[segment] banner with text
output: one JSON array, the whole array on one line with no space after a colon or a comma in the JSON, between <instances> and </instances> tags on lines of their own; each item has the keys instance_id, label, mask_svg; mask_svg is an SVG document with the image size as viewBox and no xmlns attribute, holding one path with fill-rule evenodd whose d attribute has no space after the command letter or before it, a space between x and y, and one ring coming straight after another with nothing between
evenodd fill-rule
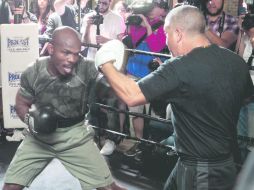
<instances>
[{"instance_id":1,"label":"banner with text","mask_svg":"<svg viewBox=\"0 0 254 190\"><path fill-rule=\"evenodd\" d=\"M17 91L20 85L20 78L21 74L27 67L27 65L35 61L39 56L38 26L37 24L3 24L0 26L1 36L1 69L2 91L3 110L4 126L6 128L23 128L25 125L18 117L16 113L15 106L15 99Z\"/></svg>"}]
</instances>

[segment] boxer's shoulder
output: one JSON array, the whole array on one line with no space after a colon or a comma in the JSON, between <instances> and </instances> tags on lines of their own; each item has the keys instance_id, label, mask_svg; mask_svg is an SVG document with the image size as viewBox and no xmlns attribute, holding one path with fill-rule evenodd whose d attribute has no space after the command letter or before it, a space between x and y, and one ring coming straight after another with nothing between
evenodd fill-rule
<instances>
[{"instance_id":1,"label":"boxer's shoulder","mask_svg":"<svg viewBox=\"0 0 254 190\"><path fill-rule=\"evenodd\" d=\"M28 63L28 68L31 67L29 68L34 67L40 67L38 68L43 67L45 67L49 61L49 57L47 56L43 57L41 57L37 58L33 63L32 61L29 65Z\"/></svg>"}]
</instances>

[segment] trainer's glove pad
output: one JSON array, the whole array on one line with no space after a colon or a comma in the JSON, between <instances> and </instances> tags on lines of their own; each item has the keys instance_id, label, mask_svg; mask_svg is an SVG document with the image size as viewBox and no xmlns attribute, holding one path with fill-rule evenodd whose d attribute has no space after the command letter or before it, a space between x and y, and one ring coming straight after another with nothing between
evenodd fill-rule
<instances>
[{"instance_id":1,"label":"trainer's glove pad","mask_svg":"<svg viewBox=\"0 0 254 190\"><path fill-rule=\"evenodd\" d=\"M26 114L24 121L28 126L30 132L34 134L40 133L43 134L48 134L52 133L56 130L57 126L57 118L55 113L54 112L54 108L51 106L46 105L48 106L43 106L37 109L35 109Z\"/></svg>"},{"instance_id":2,"label":"trainer's glove pad","mask_svg":"<svg viewBox=\"0 0 254 190\"><path fill-rule=\"evenodd\" d=\"M117 40L110 40L101 46L101 48L96 52L95 59L95 65L97 69L102 65L108 62L113 61L113 64L118 71L122 70L125 59L125 49L124 45L121 41Z\"/></svg>"}]
</instances>

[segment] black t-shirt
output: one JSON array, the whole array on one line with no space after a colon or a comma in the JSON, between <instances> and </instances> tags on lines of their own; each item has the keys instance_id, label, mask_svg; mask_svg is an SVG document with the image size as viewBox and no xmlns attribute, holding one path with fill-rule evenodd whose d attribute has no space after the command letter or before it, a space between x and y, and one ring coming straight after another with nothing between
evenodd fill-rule
<instances>
[{"instance_id":1,"label":"black t-shirt","mask_svg":"<svg viewBox=\"0 0 254 190\"><path fill-rule=\"evenodd\" d=\"M162 95L167 97L172 106L173 116L172 120L176 134L176 140L175 142L177 153L198 159L214 159L231 154L231 145L234 140L233 135L237 123L239 112L245 98L250 96L253 92L253 86L246 63L241 57L228 50L214 45L204 48L197 48L193 50L187 55L170 60L160 66L158 70L152 73L138 82L139 85L147 100L150 101L157 97Z\"/></svg>"},{"instance_id":2,"label":"black t-shirt","mask_svg":"<svg viewBox=\"0 0 254 190\"><path fill-rule=\"evenodd\" d=\"M65 11L63 15L61 15L61 19L63 27L64 26L68 26L74 28L72 29L76 29L75 13L75 10L72 8L68 6L65 6Z\"/></svg>"}]
</instances>

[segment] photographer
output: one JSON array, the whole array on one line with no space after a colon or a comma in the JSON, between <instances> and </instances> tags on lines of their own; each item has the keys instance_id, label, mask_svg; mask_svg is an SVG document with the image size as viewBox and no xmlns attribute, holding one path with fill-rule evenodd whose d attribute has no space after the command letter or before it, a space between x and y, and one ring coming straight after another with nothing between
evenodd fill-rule
<instances>
[{"instance_id":1,"label":"photographer","mask_svg":"<svg viewBox=\"0 0 254 190\"><path fill-rule=\"evenodd\" d=\"M250 68L250 72L253 82L254 80L254 73L253 69L254 63L253 59L254 53L254 15L247 14L243 19L242 26L243 36L242 34L238 40L239 46L238 53L246 62ZM238 135L250 137L254 138L254 116L253 118L254 112L254 98L252 95L252 97L241 109L237 126L238 130ZM245 160L248 154L253 148L253 146L245 144L247 143L240 140L238 141L241 152L242 161L246 161Z\"/></svg>"},{"instance_id":2,"label":"photographer","mask_svg":"<svg viewBox=\"0 0 254 190\"><path fill-rule=\"evenodd\" d=\"M224 4L224 0L207 0L205 8L206 21L208 26L208 28L205 33L211 43L233 50L235 49L235 44L239 30L237 19L231 15L227 14L223 11Z\"/></svg>"},{"instance_id":3,"label":"photographer","mask_svg":"<svg viewBox=\"0 0 254 190\"><path fill-rule=\"evenodd\" d=\"M122 18L118 15L109 9L111 1L112 0L98 0L97 5L97 10L92 12L85 15L81 29L82 37L82 41L89 44L89 43L94 44L102 44L110 40L115 39L119 39L120 34L124 33L125 29L125 25ZM93 59L95 54L97 50L96 48L89 47L88 50L87 57Z\"/></svg>"},{"instance_id":4,"label":"photographer","mask_svg":"<svg viewBox=\"0 0 254 190\"><path fill-rule=\"evenodd\" d=\"M136 6L135 3L132 7L134 14L128 17L126 23L127 27L128 27L127 31L128 35L131 39L132 43L130 47L136 49L147 51L156 52L161 52L166 46L165 40L166 38L163 30L163 26L164 22L163 19L167 13L168 9L167 3L162 0L153 0L153 3L146 3L140 4L140 1ZM148 63L154 59L155 57L144 55L139 55L143 57L135 56L131 56L128 61L127 68L127 73L135 77L135 78L139 78L143 77L149 73L150 71L148 67ZM138 65L135 63L138 62Z\"/></svg>"},{"instance_id":5,"label":"photographer","mask_svg":"<svg viewBox=\"0 0 254 190\"><path fill-rule=\"evenodd\" d=\"M132 7L134 15L128 17L126 23L129 40L126 44L126 38L122 41L131 48L139 50L147 51L152 52L161 52L166 46L166 37L163 28L164 21L163 20L166 15L168 10L168 6L167 1L159 0L154 0L150 3L137 2ZM127 64L127 75L134 79L138 79L147 75L152 71L149 69L149 65L153 64L153 59L155 59L155 56L146 55L142 54L135 54L129 56ZM144 119L139 117L132 117L132 125L133 125L136 137L143 138ZM130 107L129 110L135 112L143 113L144 111L149 112L148 104L145 106L143 105L135 107ZM126 152L126 156L136 156L138 152L140 152L138 144L134 144L133 147Z\"/></svg>"}]
</instances>

